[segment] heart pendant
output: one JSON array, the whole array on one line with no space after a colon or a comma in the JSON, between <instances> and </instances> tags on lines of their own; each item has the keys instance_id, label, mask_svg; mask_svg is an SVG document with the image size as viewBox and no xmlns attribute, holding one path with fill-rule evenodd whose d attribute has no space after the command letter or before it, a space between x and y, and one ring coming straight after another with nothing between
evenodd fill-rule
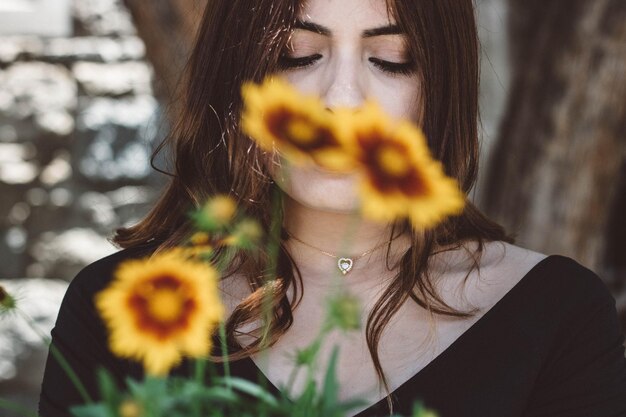
<instances>
[{"instance_id":1,"label":"heart pendant","mask_svg":"<svg viewBox=\"0 0 626 417\"><path fill-rule=\"evenodd\" d=\"M339 269L344 275L348 273L352 268L353 264L353 260L349 258L339 258L338 260L338 264L337 264Z\"/></svg>"}]
</instances>

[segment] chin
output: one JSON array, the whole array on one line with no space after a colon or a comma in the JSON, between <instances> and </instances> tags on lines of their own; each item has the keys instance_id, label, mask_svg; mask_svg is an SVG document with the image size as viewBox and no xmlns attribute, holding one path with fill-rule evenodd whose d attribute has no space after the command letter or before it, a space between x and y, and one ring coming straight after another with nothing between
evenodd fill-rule
<instances>
[{"instance_id":1,"label":"chin","mask_svg":"<svg viewBox=\"0 0 626 417\"><path fill-rule=\"evenodd\" d=\"M356 173L338 173L322 169L316 166L304 167L298 167L290 166L284 176L278 175L274 176L275 181L287 195L294 202L312 209L342 213L351 213L358 210L357 179Z\"/></svg>"}]
</instances>

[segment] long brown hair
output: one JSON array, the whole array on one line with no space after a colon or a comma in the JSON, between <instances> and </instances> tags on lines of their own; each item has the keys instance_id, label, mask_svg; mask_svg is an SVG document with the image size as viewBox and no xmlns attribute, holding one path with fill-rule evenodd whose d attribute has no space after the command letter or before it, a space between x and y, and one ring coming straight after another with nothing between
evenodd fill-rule
<instances>
[{"instance_id":1,"label":"long brown hair","mask_svg":"<svg viewBox=\"0 0 626 417\"><path fill-rule=\"evenodd\" d=\"M182 110L163 146L171 146L175 160L170 182L151 212L137 225L117 231L114 241L122 247L132 247L156 238L160 250L183 242L192 229L186 213L212 195L226 193L236 198L240 206L268 231L273 217L283 214L272 210L272 184L260 151L239 129L239 118L242 105L239 89L244 81L262 81L266 75L277 71L279 58L284 50L301 6L299 0L211 0L207 5L181 84L179 106ZM457 179L466 194L475 183L478 165L478 94L479 66L477 33L472 0L387 0L387 10L408 38L411 57L417 62L422 94L419 107L424 109L422 126L434 156L442 161L447 174ZM368 315L366 330L367 343L378 375L388 393L389 388L379 360L378 347L383 329L405 301L410 298L431 313L460 317L471 317L475 311L464 312L453 309L440 298L428 275L428 262L431 255L441 251L460 248L469 242L478 242L473 266L465 278L478 266L485 241L514 241L502 228L484 215L469 201L463 213L449 219L434 230L415 232L404 221L393 225L412 234L413 244L401 259L397 274ZM299 300L298 285L302 286L302 279L288 252L280 248L277 269L281 284L273 287L272 310L266 341L253 332L257 340L229 356L234 360L249 356L259 351L263 343L274 344L292 323L292 312ZM232 270L247 278L254 292L240 303L226 323L229 342L234 342L238 329L261 318L263 274L269 257L253 258L242 252L236 259ZM286 293L291 286L295 296L290 301Z\"/></svg>"}]
</instances>

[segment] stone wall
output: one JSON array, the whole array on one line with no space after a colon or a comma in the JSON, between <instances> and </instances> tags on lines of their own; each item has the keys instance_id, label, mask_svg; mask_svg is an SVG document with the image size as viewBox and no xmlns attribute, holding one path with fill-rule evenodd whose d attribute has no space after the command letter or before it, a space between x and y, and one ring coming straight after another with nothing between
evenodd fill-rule
<instances>
[{"instance_id":1,"label":"stone wall","mask_svg":"<svg viewBox=\"0 0 626 417\"><path fill-rule=\"evenodd\" d=\"M117 250L108 240L117 227L133 223L143 215L154 200L163 178L150 168L150 154L167 130L159 103L153 95L153 70L145 58L145 46L137 35L129 14L119 0L74 0L69 11L71 15L70 35L66 37L0 33L0 281L9 289L19 292L22 307L36 322L44 333L49 334L67 284L83 266ZM36 407L47 349L38 337L18 318L0 320L0 397L17 401L33 411ZM2 409L2 417L13 417Z\"/></svg>"},{"instance_id":2,"label":"stone wall","mask_svg":"<svg viewBox=\"0 0 626 417\"><path fill-rule=\"evenodd\" d=\"M137 36L129 14L119 0L76 0L71 9L73 28L71 37L48 37L21 35L4 35L0 40L0 196L0 218L2 222L0 239L0 278L37 277L71 280L78 270L86 264L116 250L107 240L115 228L135 221L144 213L162 179L154 175L149 163L149 155L166 128L160 114L160 107L152 92L153 71L145 56L144 44Z\"/></svg>"}]
</instances>

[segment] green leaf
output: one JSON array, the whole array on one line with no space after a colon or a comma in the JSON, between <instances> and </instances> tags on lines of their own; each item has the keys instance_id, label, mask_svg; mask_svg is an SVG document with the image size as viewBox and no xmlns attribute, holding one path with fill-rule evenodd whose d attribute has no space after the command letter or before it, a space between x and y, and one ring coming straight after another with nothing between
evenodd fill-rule
<instances>
[{"instance_id":1,"label":"green leaf","mask_svg":"<svg viewBox=\"0 0 626 417\"><path fill-rule=\"evenodd\" d=\"M323 386L321 403L323 415L326 415L336 404L338 397L339 385L336 376L336 369L339 350L339 346L335 346L332 351L325 377Z\"/></svg>"},{"instance_id":2,"label":"green leaf","mask_svg":"<svg viewBox=\"0 0 626 417\"><path fill-rule=\"evenodd\" d=\"M202 391L203 392L199 393L199 397L209 400L219 402L237 402L241 398L235 393L227 388L223 387L213 387Z\"/></svg>"},{"instance_id":3,"label":"green leaf","mask_svg":"<svg viewBox=\"0 0 626 417\"><path fill-rule=\"evenodd\" d=\"M100 403L96 404L90 404L84 405L74 406L70 408L70 413L75 417L109 417L109 410L106 404Z\"/></svg>"},{"instance_id":4,"label":"green leaf","mask_svg":"<svg viewBox=\"0 0 626 417\"><path fill-rule=\"evenodd\" d=\"M118 388L116 383L110 373L104 368L99 368L97 371L97 378L98 384L103 402L115 406L120 402L120 396Z\"/></svg>"},{"instance_id":5,"label":"green leaf","mask_svg":"<svg viewBox=\"0 0 626 417\"><path fill-rule=\"evenodd\" d=\"M169 416L169 410L176 404L176 397L175 392L171 391L167 379L150 376L148 376L142 381L137 381L127 377L128 391L131 397L139 403L143 407L145 415L150 417ZM174 386L177 384L171 384Z\"/></svg>"},{"instance_id":6,"label":"green leaf","mask_svg":"<svg viewBox=\"0 0 626 417\"><path fill-rule=\"evenodd\" d=\"M416 400L414 403L413 408L412 417L437 417L438 415L434 410L426 408L421 400Z\"/></svg>"},{"instance_id":7,"label":"green leaf","mask_svg":"<svg viewBox=\"0 0 626 417\"><path fill-rule=\"evenodd\" d=\"M356 399L347 400L343 402L336 405L335 408L340 411L342 415L346 412L355 408L360 407L367 406L369 403L365 400L360 398L356 398Z\"/></svg>"},{"instance_id":8,"label":"green leaf","mask_svg":"<svg viewBox=\"0 0 626 417\"><path fill-rule=\"evenodd\" d=\"M272 394L264 388L257 384L241 378L232 377L228 378L216 378L215 381L219 383L223 383L244 393L252 396L272 406L277 406L278 402Z\"/></svg>"},{"instance_id":9,"label":"green leaf","mask_svg":"<svg viewBox=\"0 0 626 417\"><path fill-rule=\"evenodd\" d=\"M307 382L304 390L299 397L295 399L294 404L294 409L299 415L306 416L316 416L321 414L317 412L319 407L316 401L317 393L317 387L315 381L312 379Z\"/></svg>"}]
</instances>

